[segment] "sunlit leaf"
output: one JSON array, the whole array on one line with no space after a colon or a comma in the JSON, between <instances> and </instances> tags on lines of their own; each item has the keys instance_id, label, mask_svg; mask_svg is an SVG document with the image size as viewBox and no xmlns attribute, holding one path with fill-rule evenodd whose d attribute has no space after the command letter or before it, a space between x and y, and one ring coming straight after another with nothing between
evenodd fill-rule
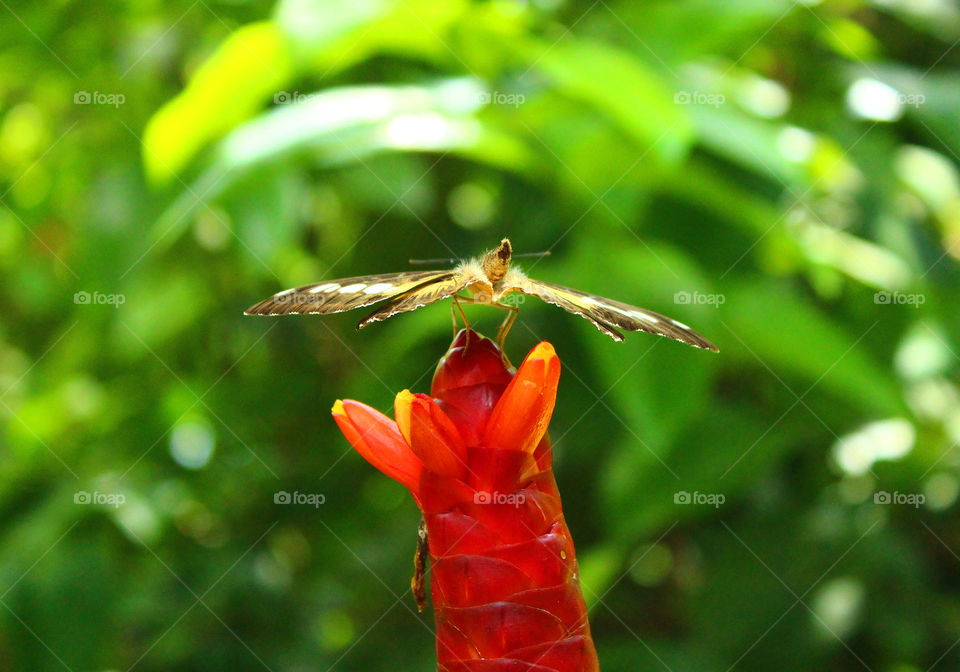
<instances>
[{"instance_id":1,"label":"sunlit leaf","mask_svg":"<svg viewBox=\"0 0 960 672\"><path fill-rule=\"evenodd\" d=\"M168 184L176 179L197 152L224 132L251 116L278 92L290 76L292 69L290 46L277 24L269 21L247 25L233 33L221 46L195 73L184 91L158 111L147 125L143 137L143 156L148 176L155 183Z\"/></svg>"},{"instance_id":2,"label":"sunlit leaf","mask_svg":"<svg viewBox=\"0 0 960 672\"><path fill-rule=\"evenodd\" d=\"M185 192L160 219L154 229L154 236L169 245L186 226L193 212L204 205L196 196L202 193L204 200L213 199L253 168L270 163L300 158L325 167L359 163L373 153L385 151L452 152L508 170L521 170L527 162L527 149L512 137L473 118L472 114L478 107L479 85L470 79L440 81L432 86L374 86L337 89L315 94L296 104L281 106L238 128L224 139L213 153L209 166L191 190Z\"/></svg>"}]
</instances>

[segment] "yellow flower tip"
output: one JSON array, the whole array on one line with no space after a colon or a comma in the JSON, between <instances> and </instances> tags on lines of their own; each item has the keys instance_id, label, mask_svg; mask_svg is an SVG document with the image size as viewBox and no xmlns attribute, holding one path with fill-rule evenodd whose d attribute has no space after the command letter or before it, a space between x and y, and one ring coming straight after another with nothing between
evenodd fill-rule
<instances>
[{"instance_id":1,"label":"yellow flower tip","mask_svg":"<svg viewBox=\"0 0 960 672\"><path fill-rule=\"evenodd\" d=\"M345 411L343 401L338 398L333 405L331 412L333 416L340 415L346 416Z\"/></svg>"},{"instance_id":2,"label":"yellow flower tip","mask_svg":"<svg viewBox=\"0 0 960 672\"><path fill-rule=\"evenodd\" d=\"M527 359L530 360L540 359L545 361L556 357L557 356L554 348L551 343L542 340L530 353Z\"/></svg>"},{"instance_id":3,"label":"yellow flower tip","mask_svg":"<svg viewBox=\"0 0 960 672\"><path fill-rule=\"evenodd\" d=\"M415 395L408 389L404 389L396 395L395 402L395 410L402 408L408 411L412 405L412 404L415 399Z\"/></svg>"},{"instance_id":4,"label":"yellow flower tip","mask_svg":"<svg viewBox=\"0 0 960 672\"><path fill-rule=\"evenodd\" d=\"M396 423L399 430L404 438L409 444L410 440L410 428L413 402L416 396L407 389L405 389L397 394L394 404L394 414Z\"/></svg>"}]
</instances>

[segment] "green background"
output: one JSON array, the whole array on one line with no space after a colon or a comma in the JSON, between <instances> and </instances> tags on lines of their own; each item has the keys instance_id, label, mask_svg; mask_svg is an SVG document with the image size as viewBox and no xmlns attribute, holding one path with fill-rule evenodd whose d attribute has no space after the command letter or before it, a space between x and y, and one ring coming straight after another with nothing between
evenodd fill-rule
<instances>
[{"instance_id":1,"label":"green background","mask_svg":"<svg viewBox=\"0 0 960 672\"><path fill-rule=\"evenodd\" d=\"M603 670L865 670L898 672L960 670L960 528L956 526L960 429L958 266L960 251L960 9L950 0L735 0L435 2L429 0L86 2L3 1L0 12L0 670L429 670L435 666L431 612L418 615L408 591L418 514L408 494L353 453L328 414L334 399L350 396L387 411L401 388L423 391L451 336L448 305L433 306L356 332L360 312L323 318L243 318L242 309L281 289L324 279L404 270L408 259L476 255L509 234L517 251L553 251L522 265L534 276L651 308L692 325L719 345L719 356L639 333L616 345L581 319L530 299L506 344L515 362L541 338L553 342L565 366L553 423L558 479L577 549ZM320 507L274 504L279 491L324 494ZM467 311L482 331L493 332L500 313L479 307Z\"/></svg>"}]
</instances>

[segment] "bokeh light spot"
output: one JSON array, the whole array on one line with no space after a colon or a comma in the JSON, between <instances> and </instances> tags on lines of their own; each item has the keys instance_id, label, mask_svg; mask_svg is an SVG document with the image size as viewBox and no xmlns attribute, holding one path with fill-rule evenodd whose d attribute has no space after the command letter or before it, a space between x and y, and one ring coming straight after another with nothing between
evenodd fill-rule
<instances>
[{"instance_id":1,"label":"bokeh light spot","mask_svg":"<svg viewBox=\"0 0 960 672\"><path fill-rule=\"evenodd\" d=\"M181 466L188 469L200 469L207 465L213 455L215 439L214 433L208 422L201 419L192 419L179 424L172 430L169 446L170 453L175 461Z\"/></svg>"}]
</instances>

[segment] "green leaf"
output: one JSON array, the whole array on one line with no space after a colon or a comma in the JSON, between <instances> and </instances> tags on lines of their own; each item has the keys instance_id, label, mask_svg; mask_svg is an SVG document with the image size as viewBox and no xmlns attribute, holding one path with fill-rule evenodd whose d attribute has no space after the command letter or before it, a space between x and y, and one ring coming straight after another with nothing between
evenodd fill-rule
<instances>
[{"instance_id":1,"label":"green leaf","mask_svg":"<svg viewBox=\"0 0 960 672\"><path fill-rule=\"evenodd\" d=\"M693 127L688 117L673 101L674 94L655 73L644 64L627 53L603 43L568 36L554 45L530 39L519 44L518 51L534 70L547 77L560 93L586 104L605 116L643 149L666 164L677 164L687 155L693 138Z\"/></svg>"},{"instance_id":2,"label":"green leaf","mask_svg":"<svg viewBox=\"0 0 960 672\"><path fill-rule=\"evenodd\" d=\"M314 94L302 102L278 107L239 127L224 139L214 152L209 166L189 191L183 193L157 222L152 231L153 240L169 244L185 229L195 211L202 206L195 194L202 194L205 201L213 199L254 168L295 158L307 158L325 167L357 163L375 152L393 151L454 152L505 170L524 170L528 163L527 149L514 138L478 121L472 115L479 106L480 85L475 80L462 78L441 81L428 86L370 86L336 89Z\"/></svg>"},{"instance_id":3,"label":"green leaf","mask_svg":"<svg viewBox=\"0 0 960 672\"><path fill-rule=\"evenodd\" d=\"M294 45L300 65L304 70L312 69L325 78L380 53L386 53L424 59L430 62L458 62L450 44L449 30L471 7L465 0L457 0L441 3L418 0L391 2L383 0L282 0L276 11L277 20Z\"/></svg>"},{"instance_id":4,"label":"green leaf","mask_svg":"<svg viewBox=\"0 0 960 672\"><path fill-rule=\"evenodd\" d=\"M265 102L273 97L291 76L292 66L290 46L275 22L259 22L242 27L232 34L196 72L185 89L160 109L148 123L143 135L143 156L148 178L152 183L164 185L174 181L198 151L225 132L253 115Z\"/></svg>"},{"instance_id":5,"label":"green leaf","mask_svg":"<svg viewBox=\"0 0 960 672\"><path fill-rule=\"evenodd\" d=\"M751 118L727 104L716 107L701 105L691 105L691 112L696 122L700 142L706 147L727 159L748 169L765 179L773 181L777 186L799 183L806 173L804 164L788 161L778 149L777 135L784 129L781 125Z\"/></svg>"},{"instance_id":6,"label":"green leaf","mask_svg":"<svg viewBox=\"0 0 960 672\"><path fill-rule=\"evenodd\" d=\"M615 23L625 31L624 42L633 45L640 56L676 68L678 63L685 63L707 54L713 56L718 52L732 54L732 60L746 58L753 50L747 46L756 46L767 33L784 21L791 12L806 13L791 0L731 0L721 3L710 0L658 0L640 3L623 0L608 5Z\"/></svg>"},{"instance_id":7,"label":"green leaf","mask_svg":"<svg viewBox=\"0 0 960 672\"><path fill-rule=\"evenodd\" d=\"M788 383L799 378L799 384L792 385L798 395L813 385L829 391L854 406L880 416L896 415L906 411L898 382L890 371L882 368L870 354L871 335L878 321L843 326L821 312L811 301L783 284L738 281L725 288L726 301L721 315L727 332L723 341L731 346L724 350L725 355L739 359L743 365L772 370Z\"/></svg>"},{"instance_id":8,"label":"green leaf","mask_svg":"<svg viewBox=\"0 0 960 672\"><path fill-rule=\"evenodd\" d=\"M782 459L792 437L788 432L767 432L773 419L758 416L752 409L740 409L730 404L714 403L710 412L688 427L678 441L675 456L661 460L628 437L616 449L602 469L604 510L619 512L610 525L615 538L628 539L648 536L676 521L715 515L729 507L742 492ZM675 497L678 492L722 494L725 502L719 507L677 503Z\"/></svg>"}]
</instances>

